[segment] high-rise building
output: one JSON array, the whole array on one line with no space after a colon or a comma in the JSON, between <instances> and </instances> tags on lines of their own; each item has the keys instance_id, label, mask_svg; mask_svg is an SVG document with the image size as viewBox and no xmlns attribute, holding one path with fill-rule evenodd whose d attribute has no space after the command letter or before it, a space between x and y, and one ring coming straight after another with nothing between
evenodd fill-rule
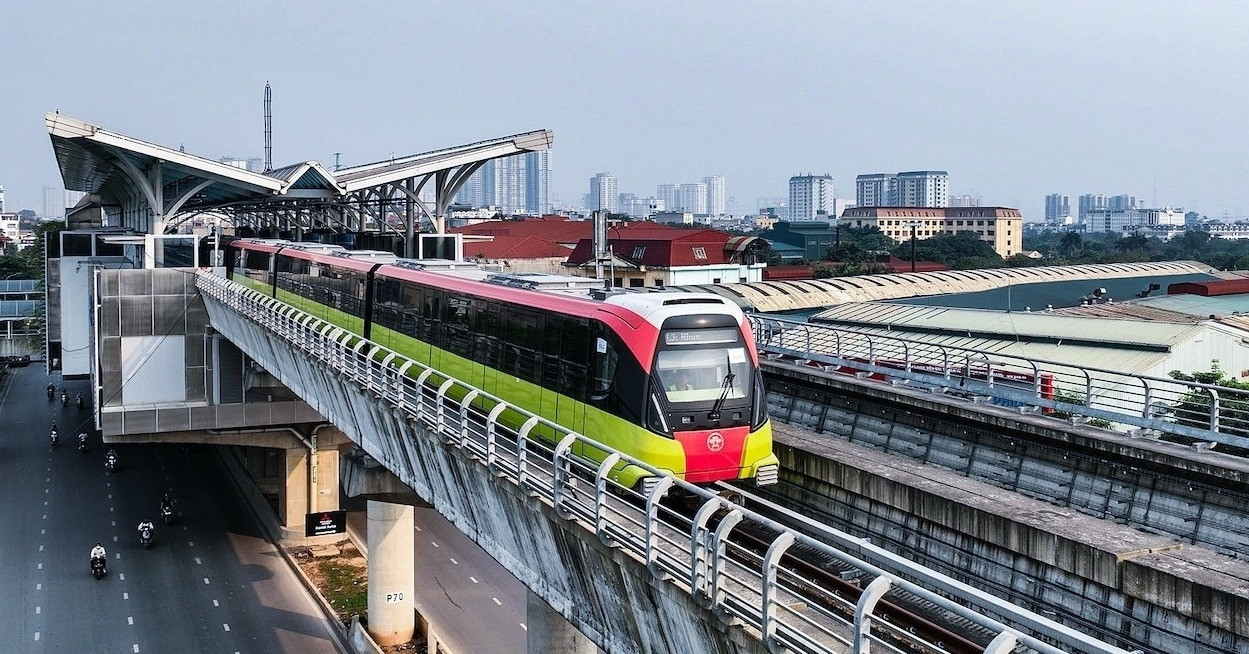
<instances>
[{"instance_id":1,"label":"high-rise building","mask_svg":"<svg viewBox=\"0 0 1249 654\"><path fill-rule=\"evenodd\" d=\"M1141 208L1136 197L1124 194L1110 197L1107 199L1106 208L1112 211L1128 211Z\"/></svg>"},{"instance_id":2,"label":"high-rise building","mask_svg":"<svg viewBox=\"0 0 1249 654\"><path fill-rule=\"evenodd\" d=\"M1066 217L1070 216L1070 205L1069 196L1055 193L1045 196L1045 221L1048 223L1056 223Z\"/></svg>"},{"instance_id":3,"label":"high-rise building","mask_svg":"<svg viewBox=\"0 0 1249 654\"><path fill-rule=\"evenodd\" d=\"M695 214L708 214L707 201L707 185L703 183L690 183L688 184L681 184L678 191L678 210Z\"/></svg>"},{"instance_id":4,"label":"high-rise building","mask_svg":"<svg viewBox=\"0 0 1249 654\"><path fill-rule=\"evenodd\" d=\"M1088 224L1089 212L1096 210L1103 210L1107 208L1106 196L1099 194L1085 194L1078 197L1078 217L1081 224Z\"/></svg>"},{"instance_id":5,"label":"high-rise building","mask_svg":"<svg viewBox=\"0 0 1249 654\"><path fill-rule=\"evenodd\" d=\"M44 198L43 203L43 212L42 217L46 219L55 220L63 219L65 217L64 196L63 189L52 187L43 187Z\"/></svg>"},{"instance_id":6,"label":"high-rise building","mask_svg":"<svg viewBox=\"0 0 1249 654\"><path fill-rule=\"evenodd\" d=\"M911 171L897 173L897 202L894 206L923 207L948 207L948 173L944 171Z\"/></svg>"},{"instance_id":7,"label":"high-rise building","mask_svg":"<svg viewBox=\"0 0 1249 654\"><path fill-rule=\"evenodd\" d=\"M875 173L856 176L856 205L861 207L882 206L890 206L896 193L896 176L891 174Z\"/></svg>"},{"instance_id":8,"label":"high-rise building","mask_svg":"<svg viewBox=\"0 0 1249 654\"><path fill-rule=\"evenodd\" d=\"M964 208L977 207L981 206L982 199L980 196L969 194L961 195L950 195L947 207L960 208Z\"/></svg>"},{"instance_id":9,"label":"high-rise building","mask_svg":"<svg viewBox=\"0 0 1249 654\"><path fill-rule=\"evenodd\" d=\"M612 213L618 213L617 179L609 173L603 172L596 175L590 179L587 211L603 210Z\"/></svg>"},{"instance_id":10,"label":"high-rise building","mask_svg":"<svg viewBox=\"0 0 1249 654\"><path fill-rule=\"evenodd\" d=\"M791 177L789 181L789 219L793 221L814 220L820 212L829 217L835 217L836 213L833 179L830 174L818 175L809 174Z\"/></svg>"},{"instance_id":11,"label":"high-rise building","mask_svg":"<svg viewBox=\"0 0 1249 654\"><path fill-rule=\"evenodd\" d=\"M678 193L678 185L669 183L657 185L656 197L662 201L666 210L670 211L679 210Z\"/></svg>"},{"instance_id":12,"label":"high-rise building","mask_svg":"<svg viewBox=\"0 0 1249 654\"><path fill-rule=\"evenodd\" d=\"M713 215L722 215L726 212L725 181L724 176L712 176L704 177L703 182L706 186L706 203L707 213Z\"/></svg>"},{"instance_id":13,"label":"high-rise building","mask_svg":"<svg viewBox=\"0 0 1249 654\"><path fill-rule=\"evenodd\" d=\"M0 186L0 213L3 213L5 211L4 190L3 186Z\"/></svg>"},{"instance_id":14,"label":"high-rise building","mask_svg":"<svg viewBox=\"0 0 1249 654\"><path fill-rule=\"evenodd\" d=\"M218 162L241 169L253 172L263 172L264 164L263 159L259 157L253 157L247 158L231 156L223 156L218 159Z\"/></svg>"},{"instance_id":15,"label":"high-rise building","mask_svg":"<svg viewBox=\"0 0 1249 654\"><path fill-rule=\"evenodd\" d=\"M552 212L549 197L550 167L550 150L541 150L524 154L525 164L525 212L538 215L546 215Z\"/></svg>"},{"instance_id":16,"label":"high-rise building","mask_svg":"<svg viewBox=\"0 0 1249 654\"><path fill-rule=\"evenodd\" d=\"M457 204L479 207L494 207L505 214L524 214L539 215L549 213L549 151L539 151L505 157L487 161L462 185L455 198Z\"/></svg>"},{"instance_id":17,"label":"high-rise building","mask_svg":"<svg viewBox=\"0 0 1249 654\"><path fill-rule=\"evenodd\" d=\"M943 207L949 205L948 176L947 171L908 171L895 174L875 173L856 176L856 205L861 207L874 206Z\"/></svg>"}]
</instances>

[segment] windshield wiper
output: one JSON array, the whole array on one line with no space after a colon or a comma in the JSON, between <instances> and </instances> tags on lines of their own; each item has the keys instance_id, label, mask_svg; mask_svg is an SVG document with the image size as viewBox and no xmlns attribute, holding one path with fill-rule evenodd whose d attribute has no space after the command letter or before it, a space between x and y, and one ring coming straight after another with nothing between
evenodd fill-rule
<instances>
[{"instance_id":1,"label":"windshield wiper","mask_svg":"<svg viewBox=\"0 0 1249 654\"><path fill-rule=\"evenodd\" d=\"M733 382L735 378L735 374L730 371L726 375L722 383L722 392L709 412L707 416L708 420L715 421L719 420L720 416L720 410L728 395L732 387Z\"/></svg>"}]
</instances>

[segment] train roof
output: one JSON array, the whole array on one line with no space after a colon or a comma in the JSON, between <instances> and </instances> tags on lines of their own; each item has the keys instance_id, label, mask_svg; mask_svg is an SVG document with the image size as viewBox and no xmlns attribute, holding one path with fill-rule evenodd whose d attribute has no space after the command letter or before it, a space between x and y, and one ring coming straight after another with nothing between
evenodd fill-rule
<instances>
[{"instance_id":1,"label":"train roof","mask_svg":"<svg viewBox=\"0 0 1249 654\"><path fill-rule=\"evenodd\" d=\"M740 322L742 314L740 307L716 294L667 291L656 289L603 289L599 279L544 273L501 273L489 271L473 263L440 259L406 259L375 251L349 251L337 246L299 247L306 244L250 239L236 243L243 246L272 252L281 249L284 255L363 272L376 268L379 275L388 278L410 281L504 302L511 302L583 317L593 317L596 312L606 312L636 326L639 319L660 327L668 317L696 312L732 315Z\"/></svg>"}]
</instances>

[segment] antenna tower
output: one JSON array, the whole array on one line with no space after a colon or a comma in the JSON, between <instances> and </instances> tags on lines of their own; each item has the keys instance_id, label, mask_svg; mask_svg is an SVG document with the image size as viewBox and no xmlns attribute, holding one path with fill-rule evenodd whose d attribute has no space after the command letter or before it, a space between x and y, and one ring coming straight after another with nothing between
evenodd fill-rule
<instances>
[{"instance_id":1,"label":"antenna tower","mask_svg":"<svg viewBox=\"0 0 1249 654\"><path fill-rule=\"evenodd\" d=\"M265 151L264 172L272 172L272 111L271 88L269 82L266 81L264 92L264 145Z\"/></svg>"}]
</instances>

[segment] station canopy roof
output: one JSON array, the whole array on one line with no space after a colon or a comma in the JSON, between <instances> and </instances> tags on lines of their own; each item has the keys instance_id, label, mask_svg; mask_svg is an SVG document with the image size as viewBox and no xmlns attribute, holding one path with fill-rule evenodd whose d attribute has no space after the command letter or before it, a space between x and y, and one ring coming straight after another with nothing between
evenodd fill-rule
<instances>
[{"instance_id":1,"label":"station canopy roof","mask_svg":"<svg viewBox=\"0 0 1249 654\"><path fill-rule=\"evenodd\" d=\"M103 206L127 206L135 201L164 204L158 213L169 217L180 211L196 211L279 204L286 200L341 200L354 192L504 156L551 148L553 137L551 130L539 130L333 171L312 160L259 173L130 137L57 113L47 113L45 120L65 188L98 195ZM158 182L161 195L154 193Z\"/></svg>"}]
</instances>

